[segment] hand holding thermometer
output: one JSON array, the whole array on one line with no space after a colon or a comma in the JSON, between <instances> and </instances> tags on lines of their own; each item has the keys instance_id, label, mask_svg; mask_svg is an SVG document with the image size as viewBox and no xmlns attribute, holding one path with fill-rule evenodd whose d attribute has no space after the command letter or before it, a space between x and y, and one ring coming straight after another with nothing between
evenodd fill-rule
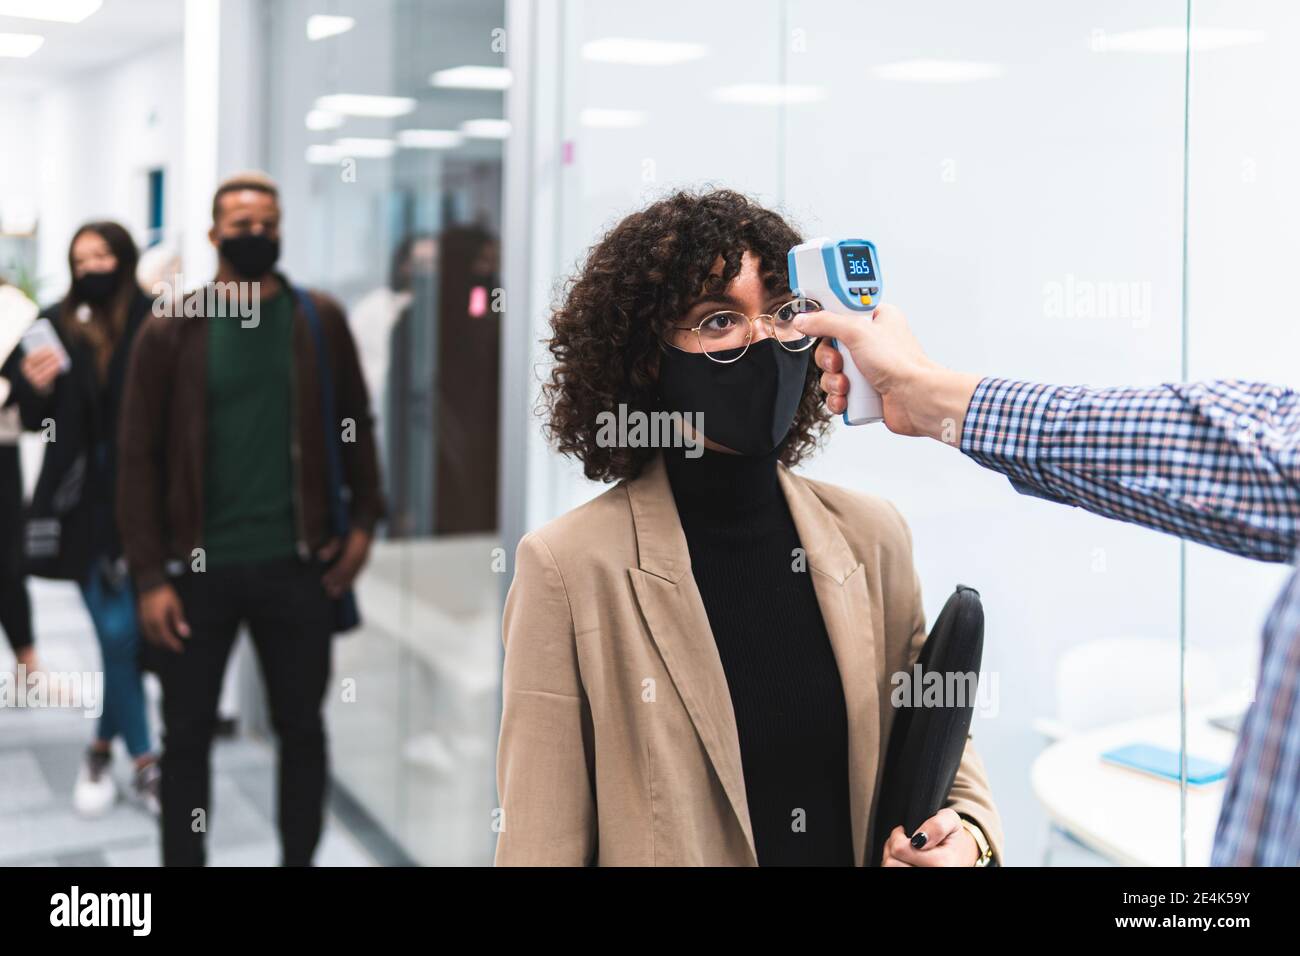
<instances>
[{"instance_id":1,"label":"hand holding thermometer","mask_svg":"<svg viewBox=\"0 0 1300 956\"><path fill-rule=\"evenodd\" d=\"M788 254L789 283L795 295L816 300L825 311L869 321L880 300L882 285L875 245L867 240L818 238L793 247ZM880 396L855 365L847 349L835 342L844 360L844 373L851 382L847 406L842 418L847 424L856 425L878 422L883 419L883 408Z\"/></svg>"}]
</instances>

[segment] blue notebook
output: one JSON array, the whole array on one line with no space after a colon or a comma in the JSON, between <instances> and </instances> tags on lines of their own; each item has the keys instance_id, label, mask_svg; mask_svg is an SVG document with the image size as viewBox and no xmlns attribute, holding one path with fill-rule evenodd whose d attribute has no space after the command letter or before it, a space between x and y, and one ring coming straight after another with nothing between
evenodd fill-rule
<instances>
[{"instance_id":1,"label":"blue notebook","mask_svg":"<svg viewBox=\"0 0 1300 956\"><path fill-rule=\"evenodd\" d=\"M1149 744L1131 744L1103 753L1100 758L1104 761L1128 769L1137 771L1175 782L1180 780L1180 757L1178 751ZM1227 764L1187 755L1187 777L1189 785L1203 785L1220 781L1226 777L1229 769Z\"/></svg>"}]
</instances>

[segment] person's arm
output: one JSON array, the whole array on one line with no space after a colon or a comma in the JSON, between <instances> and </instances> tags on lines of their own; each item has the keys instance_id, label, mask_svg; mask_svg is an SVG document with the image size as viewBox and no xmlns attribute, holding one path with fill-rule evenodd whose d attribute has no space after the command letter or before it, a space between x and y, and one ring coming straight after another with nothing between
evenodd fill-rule
<instances>
[{"instance_id":1,"label":"person's arm","mask_svg":"<svg viewBox=\"0 0 1300 956\"><path fill-rule=\"evenodd\" d=\"M1300 394L1278 386L1234 381L1170 384L1147 388L1101 388L1048 386L990 378L982 380L974 392L961 430L960 449L980 464L1008 476L1017 490L1166 532L1239 555L1267 561L1288 562L1300 545Z\"/></svg>"},{"instance_id":2,"label":"person's arm","mask_svg":"<svg viewBox=\"0 0 1300 956\"><path fill-rule=\"evenodd\" d=\"M993 802L990 784L983 762L973 744L973 736L968 735L967 743L945 807L954 811L962 818L976 825L983 834L991 849L993 863L1001 866L1003 859L1003 833L1000 817Z\"/></svg>"},{"instance_id":3,"label":"person's arm","mask_svg":"<svg viewBox=\"0 0 1300 956\"><path fill-rule=\"evenodd\" d=\"M898 309L882 305L871 323L814 312L796 321L808 334L839 337L850 349L854 361L883 396L886 425L895 433L935 438L960 449L981 464L1009 476L1017 490L1173 534L1237 554L1270 561L1289 561L1300 543L1300 394L1279 386L1231 381L1130 388L1037 385L957 373L938 366L925 356ZM829 410L843 409L848 386L839 353L824 342L816 353Z\"/></svg>"},{"instance_id":4,"label":"person's arm","mask_svg":"<svg viewBox=\"0 0 1300 956\"><path fill-rule=\"evenodd\" d=\"M137 595L137 614L141 633L150 643L179 654L190 633L182 605L165 572L166 548L164 537L164 448L172 391L174 357L163 340L167 330L165 323L190 320L155 316L146 320L132 342L119 415L116 517L123 547Z\"/></svg>"},{"instance_id":5,"label":"person's arm","mask_svg":"<svg viewBox=\"0 0 1300 956\"><path fill-rule=\"evenodd\" d=\"M330 543L324 556L332 560L335 548L342 547L342 554L323 575L324 586L331 596L338 597L348 590L367 561L375 527L384 511L374 436L374 424L367 390L352 334L341 307L328 296L318 296L317 303L318 311L336 343L333 349L336 411L340 421L333 426L342 429L341 458L342 478L350 493L349 504L350 529L346 541Z\"/></svg>"},{"instance_id":6,"label":"person's arm","mask_svg":"<svg viewBox=\"0 0 1300 956\"><path fill-rule=\"evenodd\" d=\"M532 533L525 535L517 548L515 576L505 603L503 626L505 654L502 684L503 706L497 760L497 777L500 806L495 865L593 865L597 851L594 750L594 734L591 711L579 671L574 632L567 593L556 562L545 542Z\"/></svg>"},{"instance_id":7,"label":"person's arm","mask_svg":"<svg viewBox=\"0 0 1300 956\"><path fill-rule=\"evenodd\" d=\"M350 506L351 526L372 535L378 521L384 516L385 510L374 433L374 418L369 394L352 333L341 307L334 300L325 299L320 310L331 317L337 345L336 368L337 413L342 420L350 420L355 428L350 441L344 441L342 450L344 479L351 493Z\"/></svg>"},{"instance_id":8,"label":"person's arm","mask_svg":"<svg viewBox=\"0 0 1300 956\"><path fill-rule=\"evenodd\" d=\"M163 447L168 410L171 405L171 374L174 358L165 347L163 323L187 320L158 316L148 318L135 337L129 357L119 418L116 517L130 571L138 593L143 594L168 582L164 567L166 555L163 531Z\"/></svg>"},{"instance_id":9,"label":"person's arm","mask_svg":"<svg viewBox=\"0 0 1300 956\"><path fill-rule=\"evenodd\" d=\"M34 430L33 422L39 422L46 417L53 406L51 393L59 372L59 365L54 349L38 349L45 354L34 360L21 343L21 334L42 314L35 303L19 290L0 279L0 336L9 352L0 365L0 407L17 406L22 427L26 430ZM42 386L39 390L33 387L30 377L36 377ZM56 314L47 309L44 316L53 320Z\"/></svg>"},{"instance_id":10,"label":"person's arm","mask_svg":"<svg viewBox=\"0 0 1300 956\"><path fill-rule=\"evenodd\" d=\"M69 376L61 372L56 351L49 347L28 354L20 344L13 350L0 367L0 375L9 381L10 391L3 405L17 405L23 430L37 431L43 428L46 420L52 418L60 388L66 387ZM33 385L33 377L43 385L40 389Z\"/></svg>"}]
</instances>

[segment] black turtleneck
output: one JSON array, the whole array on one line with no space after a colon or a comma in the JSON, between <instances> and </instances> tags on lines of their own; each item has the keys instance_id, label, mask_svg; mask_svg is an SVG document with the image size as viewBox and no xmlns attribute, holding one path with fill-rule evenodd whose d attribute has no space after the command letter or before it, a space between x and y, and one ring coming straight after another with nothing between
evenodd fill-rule
<instances>
[{"instance_id":1,"label":"black turtleneck","mask_svg":"<svg viewBox=\"0 0 1300 956\"><path fill-rule=\"evenodd\" d=\"M748 805L759 865L853 865L848 782L847 716L841 680L806 561L797 561L798 535L779 483L776 451L762 458L705 451L697 458L687 458L682 448L664 451L668 475L688 545L694 577L701 594L726 677L736 719Z\"/></svg>"}]
</instances>

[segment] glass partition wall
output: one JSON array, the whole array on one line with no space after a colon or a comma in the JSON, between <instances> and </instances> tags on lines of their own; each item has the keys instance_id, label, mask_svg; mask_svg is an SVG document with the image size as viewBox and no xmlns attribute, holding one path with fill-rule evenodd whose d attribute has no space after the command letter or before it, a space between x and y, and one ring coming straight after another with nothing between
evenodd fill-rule
<instances>
[{"instance_id":1,"label":"glass partition wall","mask_svg":"<svg viewBox=\"0 0 1300 956\"><path fill-rule=\"evenodd\" d=\"M776 0L662 1L653 10L625 0L389 0L268 3L269 167L285 187L285 262L294 278L328 290L347 306L377 409L391 517L361 588L365 630L338 642L331 721L335 778L418 863L487 863L491 858L503 571L520 534L603 490L544 447L533 408L549 301L589 247L617 218L678 186L733 186L785 212L805 235L863 235L878 243L888 291L937 360L968 371L1061 383L1126 384L1233 375L1299 385L1300 329L1278 310L1300 197L1291 168L1300 157L1300 130L1282 95L1300 80L1286 44L1300 32L1300 13L1266 0L1071 4ZM1102 754L1135 743L1221 764L1232 755L1234 718L1250 700L1262 620L1282 572L1023 496L950 449L838 423L806 474L889 498L909 522L930 620L958 582L981 590L988 623L974 734L1003 817L1009 864L1202 864L1208 861L1223 784L1189 787L1111 767ZM512 313L504 311L502 263L510 275Z\"/></svg>"},{"instance_id":2,"label":"glass partition wall","mask_svg":"<svg viewBox=\"0 0 1300 956\"><path fill-rule=\"evenodd\" d=\"M805 235L866 236L878 244L888 291L936 359L964 371L1070 384L1153 384L1193 377L1244 376L1297 385L1300 333L1276 309L1300 199L1290 167L1299 157L1297 123L1275 92L1295 87L1297 67L1286 46L1300 28L1300 14L1271 3L1195 2L1043 4L1009 0L974 7L952 0L911 3L753 0L709 4L664 0L650 18L641 4L569 0L536 5L561 50L554 128L555 149L534 160L545 187L533 215L555 214L547 248L532 250L533 278L560 277L619 217L680 185L740 188L786 213ZM981 688L973 729L1006 826L1008 861L1023 864L1206 864L1224 785L1193 787L1113 767L1102 755L1134 743L1224 765L1232 756L1234 719L1249 701L1262 619L1282 579L1280 571L1025 496L948 448L839 424L805 473L893 500L911 526L930 621L958 582L979 588L988 618ZM536 489L523 524L532 527L601 491L535 441L525 484ZM529 334L545 335L544 301L529 307Z\"/></svg>"},{"instance_id":3,"label":"glass partition wall","mask_svg":"<svg viewBox=\"0 0 1300 956\"><path fill-rule=\"evenodd\" d=\"M1188 318L1184 344L1187 378L1240 378L1300 386L1300 327L1288 317L1288 278L1297 252L1296 223L1300 217L1300 185L1294 173L1300 161L1300 118L1285 103L1300 81L1300 66L1293 49L1300 36L1300 10L1294 4L1193 0L1190 7L1192 46L1189 98L1189 177L1186 273ZM1260 638L1267 613L1287 576L1285 566L1261 564L1199 546L1187 546L1184 601L1189 754L1214 757L1231 751L1212 721L1226 711L1228 727L1244 701L1251 700L1260 663ZM1193 863L1206 853L1206 810L1196 806L1209 801L1192 790L1188 797L1188 860Z\"/></svg>"},{"instance_id":4,"label":"glass partition wall","mask_svg":"<svg viewBox=\"0 0 1300 956\"><path fill-rule=\"evenodd\" d=\"M787 81L820 93L808 106L788 110L787 201L812 234L870 235L881 249L889 300L901 306L935 358L947 365L1010 378L1100 385L1174 380L1180 377L1183 82L1182 59L1106 52L1107 40L1159 20L1178 29L1183 12L1181 0L1147 5L1139 22L1124 2L1054 5L1006 2L978 9L954 3L869 5L871 57L862 57L860 35L836 26L835 3L810 0L786 5L789 30L801 30L805 52L791 52ZM982 697L972 727L1006 826L1008 856L1022 863L1179 862L1179 788L1100 764L1099 754L1132 741L1178 748L1179 545L1172 539L1016 494L1007 482L933 442L903 442L879 429L838 429L809 472L890 498L910 523L930 621L958 582L980 590L987 618Z\"/></svg>"},{"instance_id":5,"label":"glass partition wall","mask_svg":"<svg viewBox=\"0 0 1300 956\"><path fill-rule=\"evenodd\" d=\"M371 814L412 860L426 864L480 864L490 860L499 665L500 564L497 533L499 342L503 310L499 275L505 72L502 40L503 4L476 0L390 0L381 3L289 0L265 5L268 31L269 167L283 188L284 260L291 277L334 295L346 308L376 412L389 516L358 589L364 628L337 640L329 714L334 779Z\"/></svg>"}]
</instances>

